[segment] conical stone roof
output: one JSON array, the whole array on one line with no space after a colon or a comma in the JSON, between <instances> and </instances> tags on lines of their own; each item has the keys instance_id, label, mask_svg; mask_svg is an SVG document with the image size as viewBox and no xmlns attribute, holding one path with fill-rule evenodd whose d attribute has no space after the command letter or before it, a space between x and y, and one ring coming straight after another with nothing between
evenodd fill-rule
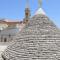
<instances>
[{"instance_id":1,"label":"conical stone roof","mask_svg":"<svg viewBox=\"0 0 60 60\"><path fill-rule=\"evenodd\" d=\"M28 24L24 27L22 31L17 34L14 39L14 41L12 41L10 45L8 47L4 52L2 55L6 60L60 60L60 31L59 30L51 20L46 16L42 14L38 14L36 15L29 20Z\"/></svg>"}]
</instances>

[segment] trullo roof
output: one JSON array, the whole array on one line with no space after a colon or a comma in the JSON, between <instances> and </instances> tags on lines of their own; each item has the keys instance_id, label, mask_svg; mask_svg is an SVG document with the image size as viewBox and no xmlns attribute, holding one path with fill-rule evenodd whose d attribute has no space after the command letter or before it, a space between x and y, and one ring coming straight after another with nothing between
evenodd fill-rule
<instances>
[{"instance_id":1,"label":"trullo roof","mask_svg":"<svg viewBox=\"0 0 60 60\"><path fill-rule=\"evenodd\" d=\"M21 32L18 33L15 37L13 42L11 42L11 43L8 47L4 52L2 55L2 57L6 59L7 60L60 60L60 31L59 30L55 25L48 17L43 14L37 14L31 18L28 23Z\"/></svg>"}]
</instances>

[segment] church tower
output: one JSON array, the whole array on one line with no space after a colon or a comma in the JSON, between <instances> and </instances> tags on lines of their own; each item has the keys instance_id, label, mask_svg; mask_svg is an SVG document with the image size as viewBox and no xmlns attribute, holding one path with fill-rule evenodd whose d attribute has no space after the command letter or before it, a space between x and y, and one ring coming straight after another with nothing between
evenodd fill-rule
<instances>
[{"instance_id":1,"label":"church tower","mask_svg":"<svg viewBox=\"0 0 60 60\"><path fill-rule=\"evenodd\" d=\"M26 0L26 4L25 13L24 23L27 23L30 17L30 13L29 4L29 0Z\"/></svg>"}]
</instances>

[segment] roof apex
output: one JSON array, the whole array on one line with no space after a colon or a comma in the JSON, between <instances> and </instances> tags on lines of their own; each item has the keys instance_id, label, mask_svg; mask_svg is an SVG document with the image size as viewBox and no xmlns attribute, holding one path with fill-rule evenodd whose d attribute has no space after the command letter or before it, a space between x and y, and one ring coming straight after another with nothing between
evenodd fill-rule
<instances>
[{"instance_id":1,"label":"roof apex","mask_svg":"<svg viewBox=\"0 0 60 60\"><path fill-rule=\"evenodd\" d=\"M46 14L42 8L40 8L36 11L35 15L41 14L46 15Z\"/></svg>"}]
</instances>

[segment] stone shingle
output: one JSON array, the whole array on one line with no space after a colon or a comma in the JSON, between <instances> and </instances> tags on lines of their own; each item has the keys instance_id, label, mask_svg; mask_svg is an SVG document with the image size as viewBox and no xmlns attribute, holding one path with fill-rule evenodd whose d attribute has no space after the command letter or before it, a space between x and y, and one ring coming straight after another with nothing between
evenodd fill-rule
<instances>
[{"instance_id":1,"label":"stone shingle","mask_svg":"<svg viewBox=\"0 0 60 60\"><path fill-rule=\"evenodd\" d=\"M59 30L53 22L46 16L41 14L42 15L36 15L30 19L28 25L26 25L22 31L18 33L20 34L16 35L14 39L8 47L3 53L2 55L5 59L6 57L6 60L59 60L60 58L60 31Z\"/></svg>"}]
</instances>

